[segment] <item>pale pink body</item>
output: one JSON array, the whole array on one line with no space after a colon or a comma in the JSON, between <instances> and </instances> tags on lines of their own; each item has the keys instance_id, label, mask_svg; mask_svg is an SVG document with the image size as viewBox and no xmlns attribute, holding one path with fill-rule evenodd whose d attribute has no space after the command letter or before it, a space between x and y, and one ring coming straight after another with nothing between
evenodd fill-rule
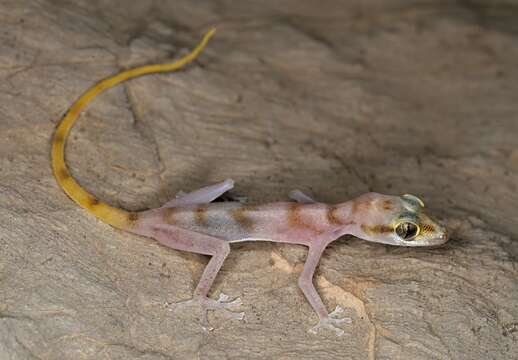
<instances>
[{"instance_id":1,"label":"pale pink body","mask_svg":"<svg viewBox=\"0 0 518 360\"><path fill-rule=\"evenodd\" d=\"M311 329L314 333L323 328L330 328L340 335L344 332L337 325L350 320L337 317L341 311L339 307L329 314L312 282L313 275L323 251L329 243L348 233L369 241L401 246L429 246L441 244L447 241L446 230L423 213L421 200L411 195L393 196L371 193L360 196L354 200L336 205L330 205L317 202L299 191L293 191L290 195L296 202L282 202L258 205L235 202L210 202L234 186L231 179L224 182L206 187L188 194L183 193L160 208L139 212L133 231L138 234L153 238L164 245L175 249L210 255L210 260L195 290L193 300L184 303L197 302L207 309L221 309L231 316L241 318L243 314L237 314L227 310L239 301L225 302L228 298L222 295L218 301L208 299L207 294L230 249L229 243L245 241L270 241L305 245L309 247L308 256L298 282L301 289L320 319L319 323ZM419 232L404 240L394 229L400 223L420 225ZM202 321L204 328L209 328L205 312Z\"/></svg>"},{"instance_id":2,"label":"pale pink body","mask_svg":"<svg viewBox=\"0 0 518 360\"><path fill-rule=\"evenodd\" d=\"M157 224L167 224L175 227L179 227L196 233L208 235L231 243L246 241L266 241L292 243L308 245L321 235L329 232L338 237L340 230L344 230L345 221L342 225L329 220L329 212L339 209L345 220L349 217L350 205L346 204L336 207L321 203L305 204L299 204L292 202L281 202L257 205L244 204L237 202L218 202L205 205L188 205L176 208L161 208L149 210L140 214L138 224L142 235L152 236L153 227Z\"/></svg>"}]
</instances>

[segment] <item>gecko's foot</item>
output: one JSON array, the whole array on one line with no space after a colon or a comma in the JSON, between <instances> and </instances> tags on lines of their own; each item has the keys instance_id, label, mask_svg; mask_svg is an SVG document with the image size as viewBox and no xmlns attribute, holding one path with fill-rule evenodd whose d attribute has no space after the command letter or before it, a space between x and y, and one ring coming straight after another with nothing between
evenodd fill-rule
<instances>
[{"instance_id":1,"label":"gecko's foot","mask_svg":"<svg viewBox=\"0 0 518 360\"><path fill-rule=\"evenodd\" d=\"M214 328L209 324L207 314L209 310L221 310L224 315L231 318L239 320L245 320L245 312L239 312L231 311L233 308L241 306L242 302L239 297L230 301L228 296L222 293L221 292L218 299L214 300L207 297L194 297L193 299L182 301L172 304L167 304L170 308L173 311L181 307L188 306L201 306L202 310L201 325L205 331L210 331Z\"/></svg>"},{"instance_id":2,"label":"gecko's foot","mask_svg":"<svg viewBox=\"0 0 518 360\"><path fill-rule=\"evenodd\" d=\"M338 316L345 310L339 306L336 306L335 310L328 314L328 316L324 318L321 318L318 324L309 329L309 333L317 334L320 330L325 329L335 331L336 335L340 336L344 335L344 330L336 325L347 323L351 323L352 319L347 317L341 318Z\"/></svg>"}]
</instances>

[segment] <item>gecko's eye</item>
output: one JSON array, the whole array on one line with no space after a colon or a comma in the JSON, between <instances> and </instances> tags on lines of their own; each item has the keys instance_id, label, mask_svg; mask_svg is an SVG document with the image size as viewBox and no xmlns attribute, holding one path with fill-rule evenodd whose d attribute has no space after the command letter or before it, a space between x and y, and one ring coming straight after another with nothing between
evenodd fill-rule
<instances>
[{"instance_id":1,"label":"gecko's eye","mask_svg":"<svg viewBox=\"0 0 518 360\"><path fill-rule=\"evenodd\" d=\"M411 222L404 222L399 224L398 224L395 229L396 234L402 239L407 241L412 240L418 235L419 231L419 226Z\"/></svg>"}]
</instances>

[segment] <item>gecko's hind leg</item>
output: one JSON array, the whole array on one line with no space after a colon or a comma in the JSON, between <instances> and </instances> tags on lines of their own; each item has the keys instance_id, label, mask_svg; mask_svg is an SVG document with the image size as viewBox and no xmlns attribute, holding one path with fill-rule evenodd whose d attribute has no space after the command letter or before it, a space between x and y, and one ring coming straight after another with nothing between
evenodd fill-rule
<instances>
[{"instance_id":1,"label":"gecko's hind leg","mask_svg":"<svg viewBox=\"0 0 518 360\"><path fill-rule=\"evenodd\" d=\"M236 319L244 320L244 313L230 311L235 307L241 306L241 301L239 297L229 302L229 297L224 294L220 294L218 300L211 299L207 296L215 278L230 250L229 244L224 240L172 226L164 225L158 225L154 227L153 236L156 239L162 244L171 248L212 256L204 271L191 299L173 304L172 309L177 310L183 307L197 305L202 308L202 315L201 324L205 331L213 329L208 322L207 315L208 310L220 310L226 316Z\"/></svg>"},{"instance_id":2,"label":"gecko's hind leg","mask_svg":"<svg viewBox=\"0 0 518 360\"><path fill-rule=\"evenodd\" d=\"M207 186L189 193L181 191L177 194L175 198L166 203L161 207L165 208L174 207L189 205L209 203L219 197L227 191L233 188L235 182L231 179L227 179L222 182Z\"/></svg>"},{"instance_id":3,"label":"gecko's hind leg","mask_svg":"<svg viewBox=\"0 0 518 360\"><path fill-rule=\"evenodd\" d=\"M297 202L305 204L314 203L318 202L308 195L297 189L296 190L292 190L289 194L289 198L296 201Z\"/></svg>"}]
</instances>

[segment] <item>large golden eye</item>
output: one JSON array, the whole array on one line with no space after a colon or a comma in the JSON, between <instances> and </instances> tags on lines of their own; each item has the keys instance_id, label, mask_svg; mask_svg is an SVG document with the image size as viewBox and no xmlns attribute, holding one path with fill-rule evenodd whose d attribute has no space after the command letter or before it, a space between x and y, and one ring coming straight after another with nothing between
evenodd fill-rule
<instances>
[{"instance_id":1,"label":"large golden eye","mask_svg":"<svg viewBox=\"0 0 518 360\"><path fill-rule=\"evenodd\" d=\"M417 236L420 230L418 226L418 225L415 224L411 222L404 222L399 224L398 224L395 229L396 234L402 239L407 241L412 240Z\"/></svg>"}]
</instances>

